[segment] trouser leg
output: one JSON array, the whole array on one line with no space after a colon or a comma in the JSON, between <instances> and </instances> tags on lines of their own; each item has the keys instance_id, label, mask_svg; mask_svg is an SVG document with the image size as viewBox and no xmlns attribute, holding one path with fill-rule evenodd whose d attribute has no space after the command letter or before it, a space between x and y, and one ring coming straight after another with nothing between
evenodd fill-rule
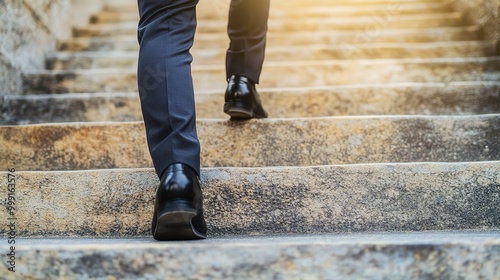
<instances>
[{"instance_id":1,"label":"trouser leg","mask_svg":"<svg viewBox=\"0 0 500 280\"><path fill-rule=\"evenodd\" d=\"M200 145L197 137L193 83L191 73L191 67L192 57L190 53L196 28L196 5L199 0L138 0L140 19L138 30L138 36L140 47L138 67L138 80L139 92L149 148L156 172L160 176L167 167L174 163L183 163L194 169L200 175Z\"/></svg>"},{"instance_id":2,"label":"trouser leg","mask_svg":"<svg viewBox=\"0 0 500 280\"><path fill-rule=\"evenodd\" d=\"M229 13L228 34L231 42L226 55L226 73L228 78L233 75L245 76L258 84L262 68L264 57L266 41L267 25L269 14L270 0L232 0Z\"/></svg>"}]
</instances>

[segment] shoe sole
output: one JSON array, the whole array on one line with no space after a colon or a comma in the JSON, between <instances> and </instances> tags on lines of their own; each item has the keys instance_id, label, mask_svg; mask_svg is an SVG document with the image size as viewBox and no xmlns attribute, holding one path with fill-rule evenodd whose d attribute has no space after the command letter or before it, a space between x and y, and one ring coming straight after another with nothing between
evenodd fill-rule
<instances>
[{"instance_id":1,"label":"shoe sole","mask_svg":"<svg viewBox=\"0 0 500 280\"><path fill-rule=\"evenodd\" d=\"M192 208L193 209L179 207L178 209L170 209L159 213L157 218L156 227L154 228L153 235L154 239L161 241L188 240L206 239L207 235L200 232L193 226L192 220L197 214L196 209Z\"/></svg>"},{"instance_id":2,"label":"shoe sole","mask_svg":"<svg viewBox=\"0 0 500 280\"><path fill-rule=\"evenodd\" d=\"M246 105L241 102L237 102L231 101L233 102L226 102L224 105L224 113L228 114L233 119L249 119L253 118L254 112L253 108L250 107Z\"/></svg>"},{"instance_id":3,"label":"shoe sole","mask_svg":"<svg viewBox=\"0 0 500 280\"><path fill-rule=\"evenodd\" d=\"M268 116L262 116L255 114L255 109L247 105L242 102L234 101L229 101L224 104L224 113L228 114L231 118L233 120L247 120L253 118L265 118Z\"/></svg>"}]
</instances>

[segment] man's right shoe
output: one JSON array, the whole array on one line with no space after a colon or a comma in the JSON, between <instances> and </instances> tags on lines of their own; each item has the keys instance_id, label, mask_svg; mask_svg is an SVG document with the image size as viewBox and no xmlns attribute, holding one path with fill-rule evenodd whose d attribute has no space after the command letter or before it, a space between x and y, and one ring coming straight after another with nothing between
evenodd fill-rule
<instances>
[{"instance_id":1,"label":"man's right shoe","mask_svg":"<svg viewBox=\"0 0 500 280\"><path fill-rule=\"evenodd\" d=\"M230 115L232 120L242 120L254 118L267 118L267 112L263 109L260 98L255 88L255 84L249 79L243 76L232 75L228 81L228 86L225 95L224 113Z\"/></svg>"},{"instance_id":2,"label":"man's right shoe","mask_svg":"<svg viewBox=\"0 0 500 280\"><path fill-rule=\"evenodd\" d=\"M182 164L172 164L167 169L162 176L160 184L156 194L155 209L152 224L152 232L154 239L161 241L174 240L185 240L202 239L206 238L207 228L203 215L203 202L202 193L199 180L197 175L189 166Z\"/></svg>"}]
</instances>

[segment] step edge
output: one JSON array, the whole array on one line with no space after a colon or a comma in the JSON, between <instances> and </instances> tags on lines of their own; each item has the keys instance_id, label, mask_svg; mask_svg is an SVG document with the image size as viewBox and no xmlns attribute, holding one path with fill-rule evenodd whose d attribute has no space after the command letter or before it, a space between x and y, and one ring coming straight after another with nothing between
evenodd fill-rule
<instances>
[{"instance_id":1,"label":"step edge","mask_svg":"<svg viewBox=\"0 0 500 280\"><path fill-rule=\"evenodd\" d=\"M459 245L479 245L500 246L500 230L457 230L455 231L432 231L410 232L381 232L338 234L306 234L302 235L290 234L255 236L237 236L214 237L196 242L185 241L169 242L157 242L148 237L118 238L66 238L18 238L19 244L18 251L43 250L101 250L118 249L122 250L137 249L162 249L166 247L187 246L203 246L220 247L233 246L238 247L242 246L250 247L285 246L369 246L377 245L386 246L417 246L440 245L448 246ZM117 243L109 245L108 241Z\"/></svg>"},{"instance_id":2,"label":"step edge","mask_svg":"<svg viewBox=\"0 0 500 280\"><path fill-rule=\"evenodd\" d=\"M264 64L264 68L279 67L288 66L286 67L315 66L348 65L350 65L354 63L358 65L372 65L377 64L381 65L386 64L427 64L450 63L484 63L500 61L500 56L492 56L490 57L468 57L434 58L404 58L382 59L347 59L314 60L312 61L302 60L281 62L275 61L268 62ZM44 75L93 74L97 75L108 74L132 74L138 71L134 68L110 68L106 69L70 69L58 70L36 69L28 69L23 71L23 75L27 76L32 75ZM194 65L192 68L194 72L199 71L223 71L225 66L221 65Z\"/></svg>"},{"instance_id":3,"label":"step edge","mask_svg":"<svg viewBox=\"0 0 500 280\"><path fill-rule=\"evenodd\" d=\"M268 93L290 92L291 93L302 93L308 91L329 91L353 89L371 89L376 88L380 89L407 88L419 88L423 89L457 87L470 86L475 86L479 87L488 86L500 86L500 81L454 81L450 82L422 82L387 83L367 84L353 84L326 86L297 87L259 88L259 93L263 94ZM76 93L47 93L16 95L10 95L4 96L6 100L37 100L75 98L110 97L124 97L137 96L138 92L136 91L130 91L128 92L98 92ZM216 95L220 95L224 93L219 90L200 90L195 92L195 96Z\"/></svg>"},{"instance_id":4,"label":"step edge","mask_svg":"<svg viewBox=\"0 0 500 280\"><path fill-rule=\"evenodd\" d=\"M273 166L251 167L201 167L201 180L204 181L205 177L208 173L230 171L238 171L242 172L253 171L267 171L276 172L282 170L298 170L323 169L352 169L375 168L401 168L405 169L409 168L434 170L437 168L445 169L451 167L489 166L500 169L500 160L496 160L492 161L476 161L454 162L394 162L372 163L339 164L325 165L297 166ZM16 171L16 174L20 175L27 174L31 175L38 174L57 175L62 176L66 174L119 173L150 173L152 177L156 175L153 168L111 168L109 169L68 170L56 170L40 171L26 170ZM0 171L0 175L10 173L6 171Z\"/></svg>"}]
</instances>

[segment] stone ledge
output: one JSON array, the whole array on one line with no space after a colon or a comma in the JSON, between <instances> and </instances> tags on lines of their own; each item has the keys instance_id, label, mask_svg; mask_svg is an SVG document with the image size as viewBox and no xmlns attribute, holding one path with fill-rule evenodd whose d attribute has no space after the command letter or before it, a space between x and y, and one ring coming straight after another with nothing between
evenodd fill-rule
<instances>
[{"instance_id":1,"label":"stone ledge","mask_svg":"<svg viewBox=\"0 0 500 280\"><path fill-rule=\"evenodd\" d=\"M500 77L500 55L499 57L439 58L378 59L333 60L305 61L274 61L265 62L260 87L294 87L382 83L421 82L491 81L498 81ZM137 84L136 69L132 68L120 69L114 69L39 70L26 72L23 76L25 94L50 93L114 92L137 91ZM223 89L227 87L227 83L224 78L225 72L223 65L198 65L194 62L192 68L194 86L196 90L206 90ZM164 82L163 77L156 82Z\"/></svg>"},{"instance_id":2,"label":"stone ledge","mask_svg":"<svg viewBox=\"0 0 500 280\"><path fill-rule=\"evenodd\" d=\"M198 121L198 133L202 148L201 152L202 166L211 167L234 166L246 167L269 166L289 166L394 162L446 162L500 160L500 154L500 114L472 116L373 116L251 120L243 122L232 122L225 119L206 119ZM0 168L5 170L13 165L20 170L65 170L151 167L151 161L145 137L144 124L140 122L120 123L67 123L19 126L0 126L0 154L4 155Z\"/></svg>"},{"instance_id":3,"label":"stone ledge","mask_svg":"<svg viewBox=\"0 0 500 280\"><path fill-rule=\"evenodd\" d=\"M383 43L431 43L436 41L447 42L469 41L480 40L479 26L465 26L463 27L446 27L422 29L387 29L381 30L379 36L373 38L370 44ZM297 46L307 46L312 44L337 45L347 44L349 46L358 45L358 40L355 32L349 31L323 32L310 32L276 33L269 32L268 37L268 46L280 46L284 47L292 45ZM108 37L82 37L60 42L58 49L65 51L132 51L137 52L138 48L137 39L130 36L112 36ZM218 48L223 49L227 47L228 39L226 34L206 34L198 33L195 40L194 48Z\"/></svg>"},{"instance_id":4,"label":"stone ledge","mask_svg":"<svg viewBox=\"0 0 500 280\"><path fill-rule=\"evenodd\" d=\"M422 163L343 165L308 167L243 168L211 168L202 170L201 178L204 195L205 212L210 236L277 234L284 233L317 233L383 231L412 231L458 229L499 229L500 217L498 207L500 203L500 161L468 163ZM149 236L153 209L154 195L159 181L152 169L117 169L105 170L52 172L17 172L17 186L16 190L18 234L22 236L96 236L107 237L130 236ZM7 211L0 211L0 232L6 232ZM6 173L0 172L2 178Z\"/></svg>"},{"instance_id":5,"label":"stone ledge","mask_svg":"<svg viewBox=\"0 0 500 280\"><path fill-rule=\"evenodd\" d=\"M500 231L466 232L389 233L367 234L299 236L247 237L212 239L194 242L155 242L150 239L116 239L94 240L79 239L61 240L19 240L18 252L21 256L16 265L17 273L7 274L7 279L20 276L36 279L86 278L107 279L372 279L468 279L493 279L499 275L500 249Z\"/></svg>"},{"instance_id":6,"label":"stone ledge","mask_svg":"<svg viewBox=\"0 0 500 280\"><path fill-rule=\"evenodd\" d=\"M483 41L439 42L427 43L384 43L362 44L349 48L341 44L311 44L307 46L293 46L281 47L269 45L266 49L266 63L274 61L308 60L313 61L335 59L367 59L434 58L487 57L496 55L496 40ZM137 51L124 52L118 51L104 51L94 52L57 52L47 54L47 69L54 70L77 69L101 69L108 68L123 69L132 68L137 69ZM199 46L195 46L191 52L195 60L195 65L216 65L224 61L226 50L222 48L217 49Z\"/></svg>"},{"instance_id":7,"label":"stone ledge","mask_svg":"<svg viewBox=\"0 0 500 280\"><path fill-rule=\"evenodd\" d=\"M271 118L340 116L353 115L460 115L500 113L500 82L453 82L451 83L407 83L360 85L302 88L260 88L259 92L264 105ZM67 122L132 121L142 121L138 92L119 93L45 94L37 95L15 96L5 99L4 118L0 121L0 125ZM223 113L222 106L224 99L223 92L217 91L196 92L196 109L198 118L215 118L228 119L227 115Z\"/></svg>"}]
</instances>

